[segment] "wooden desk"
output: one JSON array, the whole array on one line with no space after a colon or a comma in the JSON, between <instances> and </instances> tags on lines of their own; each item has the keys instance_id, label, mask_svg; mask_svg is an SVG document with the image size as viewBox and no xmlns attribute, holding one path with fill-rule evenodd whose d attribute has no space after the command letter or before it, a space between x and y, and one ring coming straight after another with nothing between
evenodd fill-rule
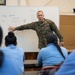
<instances>
[{"instance_id":1,"label":"wooden desk","mask_svg":"<svg viewBox=\"0 0 75 75\"><path fill-rule=\"evenodd\" d=\"M39 66L37 60L25 60L24 65L25 70L28 71L35 70L33 71L37 70L37 71L41 69L42 66Z\"/></svg>"},{"instance_id":2,"label":"wooden desk","mask_svg":"<svg viewBox=\"0 0 75 75\"><path fill-rule=\"evenodd\" d=\"M69 54L74 50L68 50L68 54Z\"/></svg>"},{"instance_id":3,"label":"wooden desk","mask_svg":"<svg viewBox=\"0 0 75 75\"><path fill-rule=\"evenodd\" d=\"M36 60L25 60L24 64L38 64L38 61Z\"/></svg>"},{"instance_id":4,"label":"wooden desk","mask_svg":"<svg viewBox=\"0 0 75 75\"><path fill-rule=\"evenodd\" d=\"M25 71L24 75L39 75L39 71Z\"/></svg>"}]
</instances>

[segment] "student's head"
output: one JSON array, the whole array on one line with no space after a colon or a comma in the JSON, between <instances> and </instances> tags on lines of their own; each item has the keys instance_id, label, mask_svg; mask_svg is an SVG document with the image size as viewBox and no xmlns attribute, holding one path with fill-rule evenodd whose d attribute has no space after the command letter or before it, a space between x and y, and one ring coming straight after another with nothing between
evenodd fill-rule
<instances>
[{"instance_id":1,"label":"student's head","mask_svg":"<svg viewBox=\"0 0 75 75\"><path fill-rule=\"evenodd\" d=\"M39 10L37 13L37 17L39 21L44 21L44 15L43 11Z\"/></svg>"},{"instance_id":2,"label":"student's head","mask_svg":"<svg viewBox=\"0 0 75 75\"><path fill-rule=\"evenodd\" d=\"M51 33L47 35L46 38L47 44L51 43L55 43L54 44L58 42L57 35L52 33Z\"/></svg>"},{"instance_id":3,"label":"student's head","mask_svg":"<svg viewBox=\"0 0 75 75\"><path fill-rule=\"evenodd\" d=\"M17 45L17 39L14 33L10 31L10 33L9 31L7 36L6 34L5 41L5 45L7 46L11 44L16 45Z\"/></svg>"}]
</instances>

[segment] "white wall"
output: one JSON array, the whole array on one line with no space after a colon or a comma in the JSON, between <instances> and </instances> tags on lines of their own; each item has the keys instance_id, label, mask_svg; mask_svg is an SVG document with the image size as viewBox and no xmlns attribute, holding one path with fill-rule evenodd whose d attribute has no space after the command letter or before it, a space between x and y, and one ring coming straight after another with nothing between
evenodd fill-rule
<instances>
[{"instance_id":1,"label":"white wall","mask_svg":"<svg viewBox=\"0 0 75 75\"><path fill-rule=\"evenodd\" d=\"M6 0L6 6L18 6L18 0Z\"/></svg>"},{"instance_id":2,"label":"white wall","mask_svg":"<svg viewBox=\"0 0 75 75\"><path fill-rule=\"evenodd\" d=\"M60 9L60 14L75 14L73 12L73 8L75 8L75 0L6 0L6 5L9 6L58 6Z\"/></svg>"}]
</instances>

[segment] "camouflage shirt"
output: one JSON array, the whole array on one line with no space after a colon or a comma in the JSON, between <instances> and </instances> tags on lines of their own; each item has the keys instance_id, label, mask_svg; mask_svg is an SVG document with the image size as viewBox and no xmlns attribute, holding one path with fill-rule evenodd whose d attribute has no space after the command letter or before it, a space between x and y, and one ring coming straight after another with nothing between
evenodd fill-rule
<instances>
[{"instance_id":1,"label":"camouflage shirt","mask_svg":"<svg viewBox=\"0 0 75 75\"><path fill-rule=\"evenodd\" d=\"M38 36L39 40L39 47L40 49L46 46L45 43L46 42L45 37L47 34L55 32L58 37L60 42L64 41L63 40L63 38L58 29L54 22L48 19L44 19L44 21L42 22L38 21L27 24L19 26L18 28L17 26L15 30L20 30L31 29L35 30Z\"/></svg>"}]
</instances>

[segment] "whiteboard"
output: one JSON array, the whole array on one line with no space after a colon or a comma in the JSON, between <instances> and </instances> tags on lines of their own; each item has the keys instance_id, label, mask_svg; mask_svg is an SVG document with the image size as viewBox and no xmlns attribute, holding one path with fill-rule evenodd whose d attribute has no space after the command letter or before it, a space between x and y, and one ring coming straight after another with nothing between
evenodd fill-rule
<instances>
[{"instance_id":1,"label":"whiteboard","mask_svg":"<svg viewBox=\"0 0 75 75\"><path fill-rule=\"evenodd\" d=\"M59 8L54 6L53 8L53 6L49 7L32 7L18 6L15 7L14 5L14 7L10 6L0 6L0 24L3 29L3 39L2 48L6 46L4 44L5 40L4 42L4 37L7 35L9 26L16 26L14 27L18 26L28 23L30 23L36 21L37 21L37 19L36 14L38 10L42 10L44 13L45 18L49 19L54 21L58 28L59 28ZM15 31L15 34L17 38L17 42L18 42L17 46L23 48L25 52L38 52L39 51L38 46L38 40L39 40L37 35L35 31L31 30L24 30L22 31Z\"/></svg>"}]
</instances>

